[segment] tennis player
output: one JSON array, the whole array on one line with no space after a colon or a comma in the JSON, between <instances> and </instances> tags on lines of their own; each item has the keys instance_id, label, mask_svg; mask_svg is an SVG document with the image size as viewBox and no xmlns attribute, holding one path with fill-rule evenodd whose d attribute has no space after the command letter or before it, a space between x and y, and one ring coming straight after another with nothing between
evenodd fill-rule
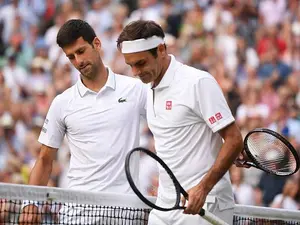
<instances>
[{"instance_id":1,"label":"tennis player","mask_svg":"<svg viewBox=\"0 0 300 225\"><path fill-rule=\"evenodd\" d=\"M84 21L72 19L66 22L60 29L57 36L57 43L62 49L73 65L80 72L80 78L75 85L56 97L52 102L39 137L39 141L42 145L40 154L31 172L29 181L29 185L47 185L52 169L52 163L56 158L57 152L65 136L68 141L71 155L68 176L69 183L67 188L88 191L105 191L123 193L132 193L126 178L124 168L125 157L128 151L139 145L139 138L140 116L146 116L146 102L147 90L144 85L139 79L117 74L103 64L100 54L101 42L90 25ZM35 223L41 218L37 216L38 208L30 203L24 208L20 220L21 224ZM137 159L135 166L137 172L139 164ZM77 214L87 214L78 210ZM71 216L75 217L74 211ZM84 223L88 221L85 217ZM71 221L66 221L67 225ZM138 173L135 178L138 179Z\"/></svg>"},{"instance_id":2,"label":"tennis player","mask_svg":"<svg viewBox=\"0 0 300 225\"><path fill-rule=\"evenodd\" d=\"M183 213L179 211L161 212L153 209L149 218L149 225L164 224L182 225L201 224L208 224L198 215L191 215L199 213L201 208L205 208L231 225L233 220L234 199L228 170L244 147L242 137L220 88L213 76L206 72L190 67L179 62L173 56L168 54L164 39L165 35L161 27L153 21L138 20L130 23L123 30L119 36L117 42L118 49L123 53L126 63L131 66L133 74L138 77L145 83L152 83L148 91L147 110L147 119L149 127L154 136L155 146L158 156L162 158L174 173L183 187L189 194L189 200ZM169 204L170 197L167 190L173 185L164 179L167 175L160 172L159 176L158 201L162 204Z\"/></svg>"}]
</instances>

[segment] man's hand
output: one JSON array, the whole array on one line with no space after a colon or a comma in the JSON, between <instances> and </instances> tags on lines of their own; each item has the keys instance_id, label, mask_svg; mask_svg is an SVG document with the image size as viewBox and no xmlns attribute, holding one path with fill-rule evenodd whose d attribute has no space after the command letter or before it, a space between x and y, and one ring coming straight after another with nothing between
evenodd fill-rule
<instances>
[{"instance_id":1,"label":"man's hand","mask_svg":"<svg viewBox=\"0 0 300 225\"><path fill-rule=\"evenodd\" d=\"M24 207L20 216L19 223L21 225L31 224L32 225L40 225L42 221L41 215L37 206L32 204Z\"/></svg>"},{"instance_id":2,"label":"man's hand","mask_svg":"<svg viewBox=\"0 0 300 225\"><path fill-rule=\"evenodd\" d=\"M199 214L201 209L202 208L204 204L209 191L205 189L201 183L200 183L187 191L187 192L189 196L188 201L186 208L183 213L186 214ZM185 206L186 202L186 198L182 198L182 205Z\"/></svg>"},{"instance_id":3,"label":"man's hand","mask_svg":"<svg viewBox=\"0 0 300 225\"><path fill-rule=\"evenodd\" d=\"M246 164L245 163L249 161L251 161L247 155L244 150L239 154L239 155L237 159L234 162L234 164L238 167L249 168L252 167Z\"/></svg>"}]
</instances>

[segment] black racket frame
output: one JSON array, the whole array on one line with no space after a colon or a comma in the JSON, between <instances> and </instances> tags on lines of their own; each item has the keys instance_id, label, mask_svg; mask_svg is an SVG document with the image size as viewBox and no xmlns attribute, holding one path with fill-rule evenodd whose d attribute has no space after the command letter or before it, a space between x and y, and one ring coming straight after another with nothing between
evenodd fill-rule
<instances>
[{"instance_id":1,"label":"black racket frame","mask_svg":"<svg viewBox=\"0 0 300 225\"><path fill-rule=\"evenodd\" d=\"M125 164L125 170L127 178L128 181L132 189L137 196L146 204L152 208L162 211L169 211L179 209L185 209L185 207L180 205L181 197L181 193L188 201L188 194L183 188L171 170L160 157L159 157L154 153L147 149L140 147L138 147L133 149L126 155ZM143 195L136 186L134 181L131 175L130 168L130 159L133 153L138 152L142 152L153 158L156 161L163 167L168 174L172 180L175 187L176 193L176 201L174 206L169 208L163 208L159 206L152 202ZM205 210L201 208L199 215L203 216L205 214Z\"/></svg>"}]
</instances>

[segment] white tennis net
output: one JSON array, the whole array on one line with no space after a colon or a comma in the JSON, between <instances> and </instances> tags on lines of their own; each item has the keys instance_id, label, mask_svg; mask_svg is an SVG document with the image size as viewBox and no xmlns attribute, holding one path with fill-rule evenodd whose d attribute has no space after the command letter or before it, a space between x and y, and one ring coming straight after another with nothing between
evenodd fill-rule
<instances>
[{"instance_id":1,"label":"white tennis net","mask_svg":"<svg viewBox=\"0 0 300 225\"><path fill-rule=\"evenodd\" d=\"M42 224L70 224L75 225L79 224L94 225L147 225L148 217L151 209L134 195L125 195L113 193L103 193L91 192L47 187L43 187L0 183L0 225L13 225L18 224L23 202L25 200L31 200L38 204L39 211L37 212L42 219ZM234 218L233 225L300 225L300 211L294 211L279 209L275 209L260 207L236 205L234 212ZM156 198L149 197L154 202Z\"/></svg>"},{"instance_id":2,"label":"white tennis net","mask_svg":"<svg viewBox=\"0 0 300 225\"><path fill-rule=\"evenodd\" d=\"M250 206L240 205L236 205L234 211L234 219L233 224L236 225L300 225L300 211L296 211L281 209L277 209L264 207Z\"/></svg>"},{"instance_id":3,"label":"white tennis net","mask_svg":"<svg viewBox=\"0 0 300 225\"><path fill-rule=\"evenodd\" d=\"M18 224L24 200L32 200L39 207L38 214L42 220L42 224L73 224L71 225L88 224L115 225L145 225L147 224L150 208L148 207L134 195L125 195L114 193L101 193L55 188L21 185L0 183L0 224L3 225Z\"/></svg>"}]
</instances>

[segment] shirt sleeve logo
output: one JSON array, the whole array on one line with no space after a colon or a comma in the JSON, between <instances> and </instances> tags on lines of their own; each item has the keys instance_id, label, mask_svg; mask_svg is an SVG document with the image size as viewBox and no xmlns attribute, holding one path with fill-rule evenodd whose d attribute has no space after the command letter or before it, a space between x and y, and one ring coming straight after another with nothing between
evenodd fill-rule
<instances>
[{"instance_id":1,"label":"shirt sleeve logo","mask_svg":"<svg viewBox=\"0 0 300 225\"><path fill-rule=\"evenodd\" d=\"M219 120L223 118L221 113L219 112L215 114L216 119Z\"/></svg>"},{"instance_id":2,"label":"shirt sleeve logo","mask_svg":"<svg viewBox=\"0 0 300 225\"><path fill-rule=\"evenodd\" d=\"M213 116L209 118L209 122L212 124L214 124L216 121L215 117Z\"/></svg>"},{"instance_id":3,"label":"shirt sleeve logo","mask_svg":"<svg viewBox=\"0 0 300 225\"><path fill-rule=\"evenodd\" d=\"M172 108L172 101L166 101L166 110L171 110Z\"/></svg>"},{"instance_id":4,"label":"shirt sleeve logo","mask_svg":"<svg viewBox=\"0 0 300 225\"><path fill-rule=\"evenodd\" d=\"M216 113L213 117L212 115L209 119L210 124L213 124L218 121L222 119L223 118L221 113L220 112Z\"/></svg>"}]
</instances>

